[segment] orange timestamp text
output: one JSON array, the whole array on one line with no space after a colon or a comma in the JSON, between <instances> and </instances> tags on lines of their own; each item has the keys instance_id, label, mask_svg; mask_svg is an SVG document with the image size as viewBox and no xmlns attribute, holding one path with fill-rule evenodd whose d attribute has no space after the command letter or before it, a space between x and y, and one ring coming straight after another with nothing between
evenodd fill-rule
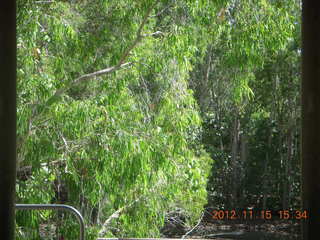
<instances>
[{"instance_id":1,"label":"orange timestamp text","mask_svg":"<svg viewBox=\"0 0 320 240\"><path fill-rule=\"evenodd\" d=\"M218 220L240 220L238 219L247 220L270 220L274 219L287 220L304 220L308 219L309 213L305 210L252 210L244 209L246 210L212 210L211 215L213 219Z\"/></svg>"}]
</instances>

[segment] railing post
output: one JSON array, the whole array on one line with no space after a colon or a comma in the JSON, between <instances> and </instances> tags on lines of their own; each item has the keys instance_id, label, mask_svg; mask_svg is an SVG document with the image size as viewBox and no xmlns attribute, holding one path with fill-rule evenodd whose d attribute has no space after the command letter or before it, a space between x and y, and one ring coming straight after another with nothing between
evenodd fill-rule
<instances>
[{"instance_id":1,"label":"railing post","mask_svg":"<svg viewBox=\"0 0 320 240\"><path fill-rule=\"evenodd\" d=\"M19 210L63 210L71 212L72 214L76 216L79 222L80 226L80 232L79 239L81 240L85 240L85 226L83 218L81 214L78 210L71 206L62 204L16 204L16 209Z\"/></svg>"}]
</instances>

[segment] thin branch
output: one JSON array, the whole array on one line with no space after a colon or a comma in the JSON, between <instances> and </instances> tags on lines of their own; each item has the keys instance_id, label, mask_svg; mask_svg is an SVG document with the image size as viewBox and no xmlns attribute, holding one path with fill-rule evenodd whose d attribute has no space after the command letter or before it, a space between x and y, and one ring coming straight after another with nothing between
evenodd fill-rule
<instances>
[{"instance_id":1,"label":"thin branch","mask_svg":"<svg viewBox=\"0 0 320 240\"><path fill-rule=\"evenodd\" d=\"M46 4L53 3L56 1L52 0L47 0L49 1L35 1L36 4Z\"/></svg>"},{"instance_id":2,"label":"thin branch","mask_svg":"<svg viewBox=\"0 0 320 240\"><path fill-rule=\"evenodd\" d=\"M153 17L158 17L159 16L163 13L168 9L174 5L172 4L167 5L165 8L164 8L158 13L155 15L149 17L155 18Z\"/></svg>"},{"instance_id":3,"label":"thin branch","mask_svg":"<svg viewBox=\"0 0 320 240\"><path fill-rule=\"evenodd\" d=\"M127 209L134 205L136 203L143 200L144 201L146 201L150 195L155 195L155 194L158 189L157 187L161 186L161 181L160 183L158 182L149 192L143 195L140 195L140 197L129 204L124 206L113 213L103 224L100 231L98 236L102 236L108 231L108 227L111 223L113 219L115 219L119 218L122 213Z\"/></svg>"},{"instance_id":4,"label":"thin branch","mask_svg":"<svg viewBox=\"0 0 320 240\"><path fill-rule=\"evenodd\" d=\"M129 204L122 207L117 210L110 216L108 218L103 224L101 229L98 234L98 236L102 236L108 231L108 227L111 223L113 219L115 219L119 218L123 211L127 209L140 200L142 198L139 198Z\"/></svg>"},{"instance_id":5,"label":"thin branch","mask_svg":"<svg viewBox=\"0 0 320 240\"><path fill-rule=\"evenodd\" d=\"M83 75L72 81L69 85L70 86L59 88L61 89L56 90L55 94L49 99L48 98L47 102L50 106L50 100L54 99L59 97L69 89L83 82L92 78L100 76L105 74L109 74L117 70L133 64L132 62L127 62L129 63L122 64L119 66L115 66L104 69L91 73Z\"/></svg>"},{"instance_id":6,"label":"thin branch","mask_svg":"<svg viewBox=\"0 0 320 240\"><path fill-rule=\"evenodd\" d=\"M185 237L195 230L199 225L201 222L203 218L204 214L203 212L199 220L198 219L198 223L189 231L184 235L183 235L181 239L185 239Z\"/></svg>"},{"instance_id":7,"label":"thin branch","mask_svg":"<svg viewBox=\"0 0 320 240\"><path fill-rule=\"evenodd\" d=\"M141 34L143 28L147 21L150 16L152 10L159 1L157 0L151 5L144 16L141 24L140 25L136 34L136 37L132 44L129 46L120 59L120 60L117 66L119 66L123 63L130 53L133 48L137 45L142 38L143 37Z\"/></svg>"},{"instance_id":8,"label":"thin branch","mask_svg":"<svg viewBox=\"0 0 320 240\"><path fill-rule=\"evenodd\" d=\"M51 162L41 163L40 166L43 167L47 167L51 165L60 165L66 161L63 159L58 159L60 160L49 161Z\"/></svg>"},{"instance_id":9,"label":"thin branch","mask_svg":"<svg viewBox=\"0 0 320 240\"><path fill-rule=\"evenodd\" d=\"M64 137L61 132L58 133L62 139L64 144L67 151L70 152L70 149L65 138Z\"/></svg>"},{"instance_id":10,"label":"thin branch","mask_svg":"<svg viewBox=\"0 0 320 240\"><path fill-rule=\"evenodd\" d=\"M158 36L161 35L159 36L163 35L163 32L160 31L156 31L156 32L148 34L144 34L141 36L145 37L154 36Z\"/></svg>"}]
</instances>

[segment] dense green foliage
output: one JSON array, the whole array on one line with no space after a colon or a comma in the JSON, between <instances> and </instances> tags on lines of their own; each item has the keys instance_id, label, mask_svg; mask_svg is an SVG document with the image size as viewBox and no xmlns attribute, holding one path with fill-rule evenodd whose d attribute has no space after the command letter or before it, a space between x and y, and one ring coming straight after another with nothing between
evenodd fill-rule
<instances>
[{"instance_id":1,"label":"dense green foliage","mask_svg":"<svg viewBox=\"0 0 320 240\"><path fill-rule=\"evenodd\" d=\"M196 140L201 122L193 96L187 85L188 74L195 51L198 36L193 34L187 23L190 11L196 7L182 4L166 11L167 2L154 4L150 1L141 1L130 4L126 1L83 1L79 3L59 1L48 4L30 2L19 5L18 31L18 160L19 167L32 166L32 177L18 182L17 201L35 203L61 202L70 204L80 209L89 225L98 230L103 227L106 220L116 211L123 208L121 216L106 229L106 236L111 236L112 224L117 225L118 231L117 236L158 236L165 211L173 207L185 208L190 215L190 221L196 220L206 199L205 188L211 161ZM82 75L113 66L119 69L104 75L78 80ZM73 234L70 227L61 231ZM51 221L46 214L43 220ZM161 31L160 35L152 34ZM125 68L120 66L129 63Z\"/></svg>"},{"instance_id":2,"label":"dense green foliage","mask_svg":"<svg viewBox=\"0 0 320 240\"><path fill-rule=\"evenodd\" d=\"M299 194L298 156L299 108L299 1L288 5L282 1L254 0L210 1L140 0L32 1L18 0L18 164L17 203L65 203L75 206L84 215L90 239L98 236L121 237L158 237L167 211L174 209L185 209L190 225L198 219L207 200L207 187L210 205L231 207L255 204L262 196L268 207L293 206L291 199ZM68 239L74 239L78 231L70 217L45 212L37 216L18 212L17 224L20 235L26 234L28 228L35 228L39 223L66 222L58 230Z\"/></svg>"},{"instance_id":3,"label":"dense green foliage","mask_svg":"<svg viewBox=\"0 0 320 240\"><path fill-rule=\"evenodd\" d=\"M230 1L220 12L220 18L216 19L220 29L210 43L206 55L193 71L190 83L199 102L204 122L203 142L207 150L216 161L212 171L212 177L208 188L210 192L210 205L231 208L253 206L263 208L284 209L299 206L300 184L299 144L300 140L300 96L299 92L300 68L300 1L295 1L291 4L285 4L286 1L264 1Z\"/></svg>"}]
</instances>

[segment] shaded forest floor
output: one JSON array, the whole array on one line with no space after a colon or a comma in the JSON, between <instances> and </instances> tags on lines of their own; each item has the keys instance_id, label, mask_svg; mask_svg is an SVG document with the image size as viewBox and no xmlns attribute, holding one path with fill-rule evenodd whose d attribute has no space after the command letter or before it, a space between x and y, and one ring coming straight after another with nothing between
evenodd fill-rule
<instances>
[{"instance_id":1,"label":"shaded forest floor","mask_svg":"<svg viewBox=\"0 0 320 240\"><path fill-rule=\"evenodd\" d=\"M227 232L225 233L250 232L262 232L270 235L273 234L283 238L281 239L298 239L300 235L300 224L297 222L282 220L275 220L263 223L259 222L253 222L255 221L244 223L232 223L229 221L225 221L216 223L208 222L204 222L199 225L198 229L193 232L185 238L191 237L195 238L196 236L208 238L214 238L214 233L222 233Z\"/></svg>"},{"instance_id":2,"label":"shaded forest floor","mask_svg":"<svg viewBox=\"0 0 320 240\"><path fill-rule=\"evenodd\" d=\"M197 238L220 239L234 239L257 240L261 239L266 240L301 240L301 222L292 220L282 220L278 219L270 220L253 220L249 221L233 220L225 220L203 219L201 221L198 225L188 229L178 218L175 219L171 218L169 222L168 221L162 231L163 237L180 238Z\"/></svg>"}]
</instances>

